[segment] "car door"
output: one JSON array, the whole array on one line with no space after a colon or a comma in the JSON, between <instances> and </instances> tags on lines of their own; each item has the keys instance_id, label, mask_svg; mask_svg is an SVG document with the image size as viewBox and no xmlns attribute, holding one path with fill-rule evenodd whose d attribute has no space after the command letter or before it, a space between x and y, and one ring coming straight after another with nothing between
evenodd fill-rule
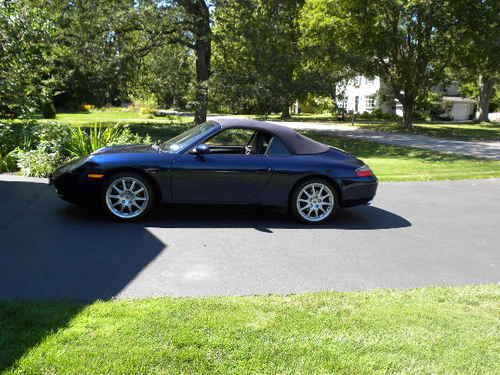
<instances>
[{"instance_id":1,"label":"car door","mask_svg":"<svg viewBox=\"0 0 500 375\"><path fill-rule=\"evenodd\" d=\"M253 138L253 131L235 141L232 137L227 137L229 141L212 143L206 141L214 152L200 155L187 152L178 156L173 162L171 172L172 197L174 202L185 203L217 203L226 204L257 203L261 193L271 176L271 172L267 158L264 154L245 154L245 150L249 151L248 146ZM228 134L220 134L219 139L224 138ZM222 132L225 132L236 129L227 129Z\"/></svg>"}]
</instances>

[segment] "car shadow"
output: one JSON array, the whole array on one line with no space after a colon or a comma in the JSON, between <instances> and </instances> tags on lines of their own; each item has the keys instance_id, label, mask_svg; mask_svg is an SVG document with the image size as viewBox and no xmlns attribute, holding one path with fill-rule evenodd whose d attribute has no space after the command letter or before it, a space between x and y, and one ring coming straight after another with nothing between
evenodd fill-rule
<instances>
[{"instance_id":1,"label":"car shadow","mask_svg":"<svg viewBox=\"0 0 500 375\"><path fill-rule=\"evenodd\" d=\"M249 228L272 233L272 229L301 229L306 230L319 229L366 230L395 229L408 227L412 224L403 217L389 211L373 206L363 206L348 208L339 208L332 220L322 224L308 224L299 222L290 216L285 210L261 207L245 206L166 205L165 205L158 208L146 219L141 222L144 227L165 228ZM68 206L66 211L59 213L73 220L104 222L110 222L109 218L95 210L90 210L75 206Z\"/></svg>"},{"instance_id":2,"label":"car shadow","mask_svg":"<svg viewBox=\"0 0 500 375\"><path fill-rule=\"evenodd\" d=\"M125 224L114 222L99 212L70 205L60 200L49 185L40 181L16 179L6 181L0 175L0 196L4 197L0 214L0 371L12 367L23 355L47 336L66 326L81 310L94 301L113 299L121 294L161 252L169 251L169 245L152 234L149 228L251 228L258 231L271 234L277 229L310 230L369 230L403 228L412 225L409 221L394 213L375 207L368 206L339 210L334 220L326 224L313 226L298 223L284 213L269 209L240 207L163 206L145 221ZM46 301L59 301L56 305Z\"/></svg>"}]
</instances>

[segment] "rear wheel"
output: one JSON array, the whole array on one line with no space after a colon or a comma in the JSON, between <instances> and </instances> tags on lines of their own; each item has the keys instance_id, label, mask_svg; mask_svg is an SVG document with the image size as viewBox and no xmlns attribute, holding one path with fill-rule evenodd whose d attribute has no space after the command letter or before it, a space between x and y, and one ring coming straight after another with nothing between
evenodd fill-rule
<instances>
[{"instance_id":1,"label":"rear wheel","mask_svg":"<svg viewBox=\"0 0 500 375\"><path fill-rule=\"evenodd\" d=\"M311 179L299 184L293 191L291 203L291 210L296 218L303 222L315 224L325 222L331 218L336 208L337 198L335 188L325 180L319 179Z\"/></svg>"},{"instance_id":2,"label":"rear wheel","mask_svg":"<svg viewBox=\"0 0 500 375\"><path fill-rule=\"evenodd\" d=\"M154 193L149 182L140 175L132 173L122 173L112 176L109 180L105 188L103 198L105 211L112 217L120 221L134 221L147 215L152 209L154 201Z\"/></svg>"}]
</instances>

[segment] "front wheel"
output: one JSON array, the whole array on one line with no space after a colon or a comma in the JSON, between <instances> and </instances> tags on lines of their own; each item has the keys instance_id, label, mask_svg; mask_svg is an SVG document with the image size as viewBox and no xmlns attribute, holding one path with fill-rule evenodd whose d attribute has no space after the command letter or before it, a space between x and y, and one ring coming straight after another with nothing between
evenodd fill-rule
<instances>
[{"instance_id":1,"label":"front wheel","mask_svg":"<svg viewBox=\"0 0 500 375\"><path fill-rule=\"evenodd\" d=\"M154 194L150 184L141 175L130 173L124 173L112 176L104 190L104 207L107 213L112 217L120 221L133 221L145 216L153 207Z\"/></svg>"},{"instance_id":2,"label":"front wheel","mask_svg":"<svg viewBox=\"0 0 500 375\"><path fill-rule=\"evenodd\" d=\"M335 211L337 199L336 198L336 192L333 186L325 180L319 179L312 179L302 183L295 188L292 196L291 205L291 210L296 218L303 222L316 224L324 222L330 219Z\"/></svg>"}]
</instances>

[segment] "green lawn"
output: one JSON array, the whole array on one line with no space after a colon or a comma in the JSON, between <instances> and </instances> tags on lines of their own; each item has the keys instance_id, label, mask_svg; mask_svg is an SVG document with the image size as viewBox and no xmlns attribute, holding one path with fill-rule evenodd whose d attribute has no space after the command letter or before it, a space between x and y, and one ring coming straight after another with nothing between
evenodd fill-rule
<instances>
[{"instance_id":1,"label":"green lawn","mask_svg":"<svg viewBox=\"0 0 500 375\"><path fill-rule=\"evenodd\" d=\"M399 132L425 135L440 138L445 138L470 141L493 140L500 141L500 123L496 122L488 123L458 123L454 122L432 123L428 123L416 122L412 130L407 130L397 123L393 121L367 121L360 119L356 119L354 125L362 128L387 132ZM351 121L340 122L335 118L328 114L298 114L291 117L288 121L297 121L327 123L345 125L350 125ZM251 117L261 119L280 120L279 114L273 114L268 116L252 115Z\"/></svg>"},{"instance_id":2,"label":"green lawn","mask_svg":"<svg viewBox=\"0 0 500 375\"><path fill-rule=\"evenodd\" d=\"M355 126L364 128L388 132L409 132L415 134L419 134L442 138L446 138L464 140L496 140L500 141L500 123L416 123L412 130L408 131L395 122L388 121L380 122L370 122L356 119ZM57 115L56 121L73 125L83 126L94 124L110 125L118 122L130 124L154 124L158 125L171 124L190 124L194 121L192 116L173 116L157 117L150 115L142 114L138 111L113 110L97 111L86 113L61 113ZM349 125L351 122L339 122L328 114L301 114L292 116L291 121L321 122L336 124ZM251 117L259 119L279 120L279 114L273 114L268 116L256 115L242 115L236 117ZM40 120L43 121L52 121L50 120Z\"/></svg>"},{"instance_id":3,"label":"green lawn","mask_svg":"<svg viewBox=\"0 0 500 375\"><path fill-rule=\"evenodd\" d=\"M474 158L455 154L440 153L428 150L413 148L387 145L369 141L357 140L332 135L325 132L307 131L306 135L321 142L343 149L364 160L374 171L381 181L414 181L467 179L500 177L500 161ZM186 126L138 125L132 126L132 130L141 134L150 134L154 140L162 141L170 138L186 128Z\"/></svg>"},{"instance_id":4,"label":"green lawn","mask_svg":"<svg viewBox=\"0 0 500 375\"><path fill-rule=\"evenodd\" d=\"M408 131L398 124L391 122L383 123L355 123L355 125L362 128L390 132L404 132L435 137L471 141L500 141L500 123L469 123L465 124L455 123L417 123L412 130Z\"/></svg>"},{"instance_id":5,"label":"green lawn","mask_svg":"<svg viewBox=\"0 0 500 375\"><path fill-rule=\"evenodd\" d=\"M345 150L360 158L368 164L382 181L412 181L445 180L500 177L500 161L481 159L463 156L456 154L440 153L428 150L388 145L368 141L358 140L330 135L324 132L311 132L304 133L310 137L319 141Z\"/></svg>"},{"instance_id":6,"label":"green lawn","mask_svg":"<svg viewBox=\"0 0 500 375\"><path fill-rule=\"evenodd\" d=\"M111 110L107 111L91 111L87 113L61 113L57 115L55 120L59 122L77 126L82 126L96 124L108 125L117 123L134 124L186 124L190 124L194 121L192 116L176 116L172 115L159 117L147 114L143 114L138 111L124 111ZM55 121L53 120L39 120L42 121Z\"/></svg>"},{"instance_id":7,"label":"green lawn","mask_svg":"<svg viewBox=\"0 0 500 375\"><path fill-rule=\"evenodd\" d=\"M484 178L500 177L500 161L481 159L452 154L440 153L421 149L388 145L372 142L334 136L325 132L309 131L307 135L322 142L341 148L361 158L370 165L377 175L383 181L417 181ZM187 116L174 116L167 118L159 118L149 119L137 112L98 111L87 114L83 113L75 114L60 114L56 120L78 126L86 126L97 123L105 126L119 122L128 124L133 131L142 135L149 134L155 141L164 141L176 135L192 125L192 118ZM489 127L490 125L477 125L479 127ZM472 127L475 125L459 125ZM373 124L369 126L383 126ZM491 125L494 129L498 125Z\"/></svg>"},{"instance_id":8,"label":"green lawn","mask_svg":"<svg viewBox=\"0 0 500 375\"><path fill-rule=\"evenodd\" d=\"M400 373L409 374L500 374L500 285L486 285L455 288L425 288L407 291L382 290L369 292L341 293L333 292L287 296L193 298L163 298L129 301L98 302L91 304L0 302L0 368L7 368L6 374L173 374L181 373L232 374L258 373L263 374L374 374Z\"/></svg>"}]
</instances>

